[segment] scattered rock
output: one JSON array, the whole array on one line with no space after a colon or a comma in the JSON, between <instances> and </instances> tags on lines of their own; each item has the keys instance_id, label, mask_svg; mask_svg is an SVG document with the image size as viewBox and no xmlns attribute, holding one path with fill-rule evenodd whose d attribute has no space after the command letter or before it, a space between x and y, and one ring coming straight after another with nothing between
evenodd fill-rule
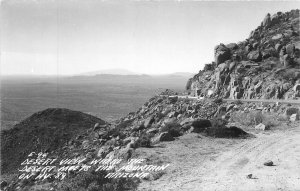
<instances>
[{"instance_id":1,"label":"scattered rock","mask_svg":"<svg viewBox=\"0 0 300 191\"><path fill-rule=\"evenodd\" d=\"M229 104L228 106L227 104L226 111L227 112L234 108L235 105L233 104Z\"/></svg>"},{"instance_id":2,"label":"scattered rock","mask_svg":"<svg viewBox=\"0 0 300 191\"><path fill-rule=\"evenodd\" d=\"M270 161L267 161L263 164L266 166L274 166L273 161L269 160Z\"/></svg>"},{"instance_id":3,"label":"scattered rock","mask_svg":"<svg viewBox=\"0 0 300 191\"><path fill-rule=\"evenodd\" d=\"M171 135L171 134L167 132L163 132L161 133L157 136L152 139L152 143L154 144L160 142L167 141L171 141L175 140Z\"/></svg>"},{"instance_id":4,"label":"scattered rock","mask_svg":"<svg viewBox=\"0 0 300 191\"><path fill-rule=\"evenodd\" d=\"M263 124L261 123L257 125L256 124L255 129L260 130L264 130L262 131L266 130L266 126Z\"/></svg>"},{"instance_id":5,"label":"scattered rock","mask_svg":"<svg viewBox=\"0 0 300 191\"><path fill-rule=\"evenodd\" d=\"M272 40L278 40L282 38L284 36L281 34L276 34L278 35L274 35L272 38Z\"/></svg>"},{"instance_id":6,"label":"scattered rock","mask_svg":"<svg viewBox=\"0 0 300 191\"><path fill-rule=\"evenodd\" d=\"M90 146L90 144L89 140L84 140L82 143L83 148L86 149Z\"/></svg>"},{"instance_id":7,"label":"scattered rock","mask_svg":"<svg viewBox=\"0 0 300 191\"><path fill-rule=\"evenodd\" d=\"M278 44L275 45L275 48L278 53L279 53L282 47L282 45L278 43Z\"/></svg>"},{"instance_id":8,"label":"scattered rock","mask_svg":"<svg viewBox=\"0 0 300 191\"><path fill-rule=\"evenodd\" d=\"M299 114L297 113L298 114L295 113L290 116L290 121L294 122L298 120L299 120Z\"/></svg>"},{"instance_id":9,"label":"scattered rock","mask_svg":"<svg viewBox=\"0 0 300 191\"><path fill-rule=\"evenodd\" d=\"M106 146L104 146L100 148L97 153L97 157L99 157L104 158L107 154L113 150L112 147Z\"/></svg>"},{"instance_id":10,"label":"scattered rock","mask_svg":"<svg viewBox=\"0 0 300 191\"><path fill-rule=\"evenodd\" d=\"M293 61L291 57L289 57L291 56L287 54L283 56L283 59L282 57L284 67L287 68L292 65Z\"/></svg>"},{"instance_id":11,"label":"scattered rock","mask_svg":"<svg viewBox=\"0 0 300 191\"><path fill-rule=\"evenodd\" d=\"M0 186L1 190L5 188L7 185L8 187L8 183L5 181L1 181L1 182Z\"/></svg>"},{"instance_id":12,"label":"scattered rock","mask_svg":"<svg viewBox=\"0 0 300 191\"><path fill-rule=\"evenodd\" d=\"M154 117L152 116L148 118L147 118L144 123L144 127L147 128L149 128L154 121Z\"/></svg>"},{"instance_id":13,"label":"scattered rock","mask_svg":"<svg viewBox=\"0 0 300 191\"><path fill-rule=\"evenodd\" d=\"M292 56L294 54L295 50L295 45L293 44L288 44L286 47L286 53L290 56Z\"/></svg>"},{"instance_id":14,"label":"scattered rock","mask_svg":"<svg viewBox=\"0 0 300 191\"><path fill-rule=\"evenodd\" d=\"M132 157L134 150L134 149L129 147L125 147L125 148L120 149L117 154L117 157L115 158L120 158L126 160L130 159Z\"/></svg>"},{"instance_id":15,"label":"scattered rock","mask_svg":"<svg viewBox=\"0 0 300 191\"><path fill-rule=\"evenodd\" d=\"M247 56L248 59L255 62L259 62L262 61L262 55L260 51L251 51Z\"/></svg>"},{"instance_id":16,"label":"scattered rock","mask_svg":"<svg viewBox=\"0 0 300 191\"><path fill-rule=\"evenodd\" d=\"M96 130L99 128L99 123L96 123L94 126L93 130L95 131Z\"/></svg>"},{"instance_id":17,"label":"scattered rock","mask_svg":"<svg viewBox=\"0 0 300 191\"><path fill-rule=\"evenodd\" d=\"M148 135L149 134L153 133L154 134L158 132L158 129L156 128L149 128L151 129L147 130Z\"/></svg>"}]
</instances>

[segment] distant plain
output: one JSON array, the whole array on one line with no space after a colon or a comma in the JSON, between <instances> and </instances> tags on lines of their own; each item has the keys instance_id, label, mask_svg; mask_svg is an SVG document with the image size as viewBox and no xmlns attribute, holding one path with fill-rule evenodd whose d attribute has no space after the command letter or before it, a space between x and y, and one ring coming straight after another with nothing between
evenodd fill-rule
<instances>
[{"instance_id":1,"label":"distant plain","mask_svg":"<svg viewBox=\"0 0 300 191\"><path fill-rule=\"evenodd\" d=\"M1 130L10 128L17 123L36 112L49 108L60 107L80 111L91 114L107 121L111 122L125 115L130 112L134 112L153 96L161 92L166 89L171 89L179 92L183 91L188 78L187 76L173 75L150 76L146 75L97 75L95 76L57 77L42 77L38 76L34 77L7 77L1 79Z\"/></svg>"}]
</instances>

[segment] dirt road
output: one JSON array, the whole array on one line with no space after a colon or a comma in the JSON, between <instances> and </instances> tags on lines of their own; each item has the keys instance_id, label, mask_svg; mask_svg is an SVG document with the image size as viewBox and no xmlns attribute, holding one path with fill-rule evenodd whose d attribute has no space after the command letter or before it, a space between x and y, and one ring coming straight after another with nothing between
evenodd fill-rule
<instances>
[{"instance_id":1,"label":"dirt road","mask_svg":"<svg viewBox=\"0 0 300 191\"><path fill-rule=\"evenodd\" d=\"M155 148L138 150L140 156L147 157L157 161L171 164L171 166L167 171L160 179L153 181L143 181L138 190L193 190L197 191L226 190L245 190L249 191L260 190L266 191L281 190L300 190L300 122L294 124L286 130L282 129L263 132L252 131L256 138L245 139L247 140L237 139L216 139L204 137L197 134L187 134L172 142L162 143ZM263 163L270 159L274 162L274 166L264 166ZM252 179L245 177L249 174L253 174Z\"/></svg>"},{"instance_id":2,"label":"dirt road","mask_svg":"<svg viewBox=\"0 0 300 191\"><path fill-rule=\"evenodd\" d=\"M223 99L223 101L228 102L233 102L238 100L242 102L247 102L262 103L260 102L267 103L276 103L276 102L284 104L300 105L300 100L296 100L288 99L290 100L276 99ZM201 100L201 98L192 96L187 96L175 95L171 95L168 97L178 97L180 99L198 100ZM202 98L202 99L206 99L212 101L215 99L206 98ZM163 96L162 94L161 96Z\"/></svg>"}]
</instances>

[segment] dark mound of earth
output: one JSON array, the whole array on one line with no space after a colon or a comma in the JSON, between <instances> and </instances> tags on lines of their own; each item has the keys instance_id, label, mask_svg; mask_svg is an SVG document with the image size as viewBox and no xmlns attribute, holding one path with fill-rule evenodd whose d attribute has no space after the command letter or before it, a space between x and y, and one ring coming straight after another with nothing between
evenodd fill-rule
<instances>
[{"instance_id":1,"label":"dark mound of earth","mask_svg":"<svg viewBox=\"0 0 300 191\"><path fill-rule=\"evenodd\" d=\"M212 137L223 138L243 138L247 137L248 133L247 133L241 129L237 127L233 126L229 127L217 128L209 128L205 130L205 134Z\"/></svg>"},{"instance_id":2,"label":"dark mound of earth","mask_svg":"<svg viewBox=\"0 0 300 191\"><path fill-rule=\"evenodd\" d=\"M70 140L81 134L85 133L88 129L92 128L97 122L100 125L105 124L105 121L90 115L77 111L60 108L50 108L36 113L19 123L9 130L2 131L1 140L1 165L2 173L6 173L15 171L19 167L20 163L24 161L29 153L34 152L50 152L61 148Z\"/></svg>"}]
</instances>

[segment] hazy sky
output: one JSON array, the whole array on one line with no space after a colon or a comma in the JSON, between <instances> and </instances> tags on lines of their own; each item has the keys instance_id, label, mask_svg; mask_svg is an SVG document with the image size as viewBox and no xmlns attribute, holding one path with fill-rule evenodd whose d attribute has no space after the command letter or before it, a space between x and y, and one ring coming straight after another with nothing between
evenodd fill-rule
<instances>
[{"instance_id":1,"label":"hazy sky","mask_svg":"<svg viewBox=\"0 0 300 191\"><path fill-rule=\"evenodd\" d=\"M73 74L105 69L118 68L125 68L135 72L151 74L157 73L190 72L196 73L203 68L204 64L213 61L213 47L220 43L226 43L242 41L248 37L250 32L258 26L269 11L272 15L278 11L288 11L292 9L300 8L300 1L269 1L261 2L221 1L217 2L197 1L113 1L79 0L2 0L1 5L1 74Z\"/></svg>"}]
</instances>

